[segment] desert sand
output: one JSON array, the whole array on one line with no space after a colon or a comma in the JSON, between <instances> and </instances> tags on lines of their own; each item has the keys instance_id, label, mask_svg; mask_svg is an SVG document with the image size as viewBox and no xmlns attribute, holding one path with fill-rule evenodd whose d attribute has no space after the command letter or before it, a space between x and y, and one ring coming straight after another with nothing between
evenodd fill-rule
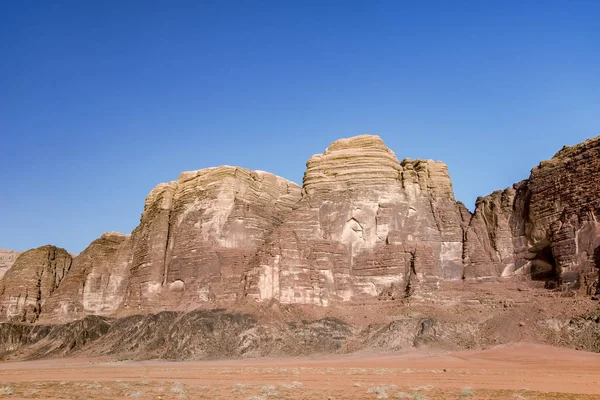
<instances>
[{"instance_id":1,"label":"desert sand","mask_svg":"<svg viewBox=\"0 0 600 400\"><path fill-rule=\"evenodd\" d=\"M188 362L146 361L126 361L116 362L103 359L64 359L0 363L0 398L18 398L73 399L117 399L121 398L170 399L233 399L258 400L275 398L282 399L396 399L596 399L600 398L600 354L528 343L520 343L486 350L445 352L417 349L391 353L358 353L347 355L278 359L254 359Z\"/></svg>"}]
</instances>

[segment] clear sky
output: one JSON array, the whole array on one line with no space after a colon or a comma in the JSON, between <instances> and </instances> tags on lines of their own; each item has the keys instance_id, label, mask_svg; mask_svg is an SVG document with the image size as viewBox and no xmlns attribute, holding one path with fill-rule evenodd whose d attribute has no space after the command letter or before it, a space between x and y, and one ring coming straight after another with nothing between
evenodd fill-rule
<instances>
[{"instance_id":1,"label":"clear sky","mask_svg":"<svg viewBox=\"0 0 600 400\"><path fill-rule=\"evenodd\" d=\"M307 159L336 139L363 133L379 134L400 158L431 158L448 163L457 198L472 208L476 198L528 177L530 169L567 144L574 144L600 133L600 1L324 1L78 1L50 1L2 1L0 9L0 248L26 249L50 243L78 253L105 231L130 232L138 223L146 194L158 183L176 179L180 172L225 164L265 170L300 183Z\"/></svg>"}]
</instances>

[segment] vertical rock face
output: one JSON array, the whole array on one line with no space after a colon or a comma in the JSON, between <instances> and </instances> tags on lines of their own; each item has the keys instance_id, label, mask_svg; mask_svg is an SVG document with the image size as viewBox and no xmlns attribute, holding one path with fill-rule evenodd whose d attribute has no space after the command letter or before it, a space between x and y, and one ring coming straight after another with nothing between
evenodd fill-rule
<instances>
[{"instance_id":1,"label":"vertical rock face","mask_svg":"<svg viewBox=\"0 0 600 400\"><path fill-rule=\"evenodd\" d=\"M0 249L0 280L7 271L11 268L14 263L16 259L21 253L16 251L10 250Z\"/></svg>"},{"instance_id":2,"label":"vertical rock face","mask_svg":"<svg viewBox=\"0 0 600 400\"><path fill-rule=\"evenodd\" d=\"M596 291L600 261L600 189L600 137L564 149L532 170L529 178L509 188L478 199L474 213L455 200L446 164L429 160L399 160L378 136L363 135L334 142L322 153L308 159L302 187L269 173L226 166L182 173L176 181L158 185L148 194L139 225L131 235L105 233L73 260L65 250L48 245L19 254L0 250L0 319L27 321L73 319L89 314L108 315L121 311L188 310L207 303L229 304L241 298L327 306L342 301L428 296L442 280L486 278L519 275L591 293Z\"/></svg>"},{"instance_id":3,"label":"vertical rock face","mask_svg":"<svg viewBox=\"0 0 600 400\"><path fill-rule=\"evenodd\" d=\"M344 301L366 297L405 296L419 287L424 291L433 289L441 278L462 278L463 220L460 207L454 199L452 187L446 166L439 162L416 160L399 162L395 155L378 136L363 135L336 141L323 153L309 158L305 174L302 199L253 259L246 274L245 294L253 298L263 300L274 298L284 303L297 303L327 305L334 301Z\"/></svg>"},{"instance_id":4,"label":"vertical rock face","mask_svg":"<svg viewBox=\"0 0 600 400\"><path fill-rule=\"evenodd\" d=\"M600 265L600 225L597 220L600 213L600 136L571 147L565 147L550 160L542 162L532 170L529 178L502 192L496 192L478 201L475 213L468 230L466 247L468 256L465 270L471 270L473 275L490 273L502 271L504 275L515 273L528 275L535 279L545 280L556 278L564 287L581 288L589 293L595 291Z\"/></svg>"},{"instance_id":5,"label":"vertical rock face","mask_svg":"<svg viewBox=\"0 0 600 400\"><path fill-rule=\"evenodd\" d=\"M124 235L120 233L113 232L103 234L101 238L94 241L79 255L74 260L71 269L58 288L46 303L44 307L44 312L41 316L41 320L72 319L79 318L89 314L108 315L117 310L122 303L127 287L132 256L132 244L131 235Z\"/></svg>"},{"instance_id":6,"label":"vertical rock face","mask_svg":"<svg viewBox=\"0 0 600 400\"><path fill-rule=\"evenodd\" d=\"M147 198L140 224L132 234L133 258L124 306L130 309L151 307L156 308L192 308L203 302L212 301L234 301L240 293L243 273L256 249L263 244L266 236L271 230L282 222L284 216L300 199L300 187L284 179L263 171L252 171L235 167L224 166L197 171L182 173L177 181L157 186Z\"/></svg>"},{"instance_id":7,"label":"vertical rock face","mask_svg":"<svg viewBox=\"0 0 600 400\"><path fill-rule=\"evenodd\" d=\"M44 308L46 301L58 287L71 268L72 258L66 250L48 245L24 252L16 260L0 281L0 319L35 322Z\"/></svg>"},{"instance_id":8,"label":"vertical rock face","mask_svg":"<svg viewBox=\"0 0 600 400\"><path fill-rule=\"evenodd\" d=\"M514 241L517 233L514 227L516 222L514 207L516 190L508 188L503 191L497 191L485 197L481 197L477 199L475 211L470 220L465 233L464 260L464 275L465 279L505 276L513 275L515 269L514 248Z\"/></svg>"},{"instance_id":9,"label":"vertical rock face","mask_svg":"<svg viewBox=\"0 0 600 400\"><path fill-rule=\"evenodd\" d=\"M537 255L546 251L551 255L550 261L554 263L561 282L566 285L590 284L589 279L598 273L593 269L600 266L596 264L595 254L600 253L600 226L597 219L600 214L600 136L572 147L565 147L550 160L542 162L539 166L533 169L526 185L522 186L518 195L526 199L527 215L524 226L524 233ZM582 280L578 282L580 276Z\"/></svg>"}]
</instances>

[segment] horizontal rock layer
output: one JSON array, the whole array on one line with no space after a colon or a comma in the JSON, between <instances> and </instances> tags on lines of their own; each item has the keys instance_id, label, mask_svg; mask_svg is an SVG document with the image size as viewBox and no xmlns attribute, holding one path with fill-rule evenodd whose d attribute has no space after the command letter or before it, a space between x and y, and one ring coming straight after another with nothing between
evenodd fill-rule
<instances>
[{"instance_id":1,"label":"horizontal rock layer","mask_svg":"<svg viewBox=\"0 0 600 400\"><path fill-rule=\"evenodd\" d=\"M0 249L0 280L9 269L10 269L14 263L16 259L21 253L16 251L10 250Z\"/></svg>"},{"instance_id":2,"label":"horizontal rock layer","mask_svg":"<svg viewBox=\"0 0 600 400\"><path fill-rule=\"evenodd\" d=\"M59 286L70 270L72 262L71 256L66 250L48 245L27 251L18 256L12 267L8 270L0 281L0 318L26 322L35 322L44 309L44 305Z\"/></svg>"},{"instance_id":3,"label":"horizontal rock layer","mask_svg":"<svg viewBox=\"0 0 600 400\"><path fill-rule=\"evenodd\" d=\"M108 232L71 261L71 255L50 245L21 254L13 263L11 253L1 253L3 265L13 264L0 280L0 318L27 321L70 320L92 314L105 316L162 310L188 310L205 306L226 305L247 299L327 306L341 302L431 297L443 280L482 279L519 276L547 282L547 286L595 293L600 265L600 228L597 221L600 204L600 138L591 139L577 146L567 147L532 170L529 179L477 200L474 213L455 200L447 165L432 160L399 160L378 136L362 135L334 142L322 153L309 158L302 187L269 173L226 166L182 173L177 180L156 186L147 197L139 226L129 235Z\"/></svg>"}]
</instances>

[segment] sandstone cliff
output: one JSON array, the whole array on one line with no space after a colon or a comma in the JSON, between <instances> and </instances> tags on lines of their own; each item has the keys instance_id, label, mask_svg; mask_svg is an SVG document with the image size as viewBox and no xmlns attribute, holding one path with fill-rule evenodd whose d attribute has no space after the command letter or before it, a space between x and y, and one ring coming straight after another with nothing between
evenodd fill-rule
<instances>
[{"instance_id":1,"label":"sandstone cliff","mask_svg":"<svg viewBox=\"0 0 600 400\"><path fill-rule=\"evenodd\" d=\"M227 166L182 173L177 181L159 185L147 197L140 224L132 234L133 255L128 284L123 306L129 310L156 308L180 309L195 308L201 303L221 301L231 302L236 300L241 290L243 272L257 248L263 244L268 233L283 221L285 215L300 198L300 186L269 173Z\"/></svg>"},{"instance_id":2,"label":"sandstone cliff","mask_svg":"<svg viewBox=\"0 0 600 400\"><path fill-rule=\"evenodd\" d=\"M546 282L546 288L577 289L585 295L596 292L600 262L600 228L597 221L599 211L600 137L564 149L532 170L529 178L507 189L479 198L473 213L455 199L447 165L432 160L399 160L378 136L364 135L333 142L324 152L308 159L302 187L269 173L226 166L182 173L176 181L158 185L148 194L138 227L129 235L109 233L96 240L71 262L71 256L62 249L46 246L23 253L12 263L13 253L1 252L0 277L0 319L43 321L71 320L89 315L135 314L161 310L185 311L201 307L230 306L246 299L327 306L337 303L432 298L442 282L466 280L496 280L513 277Z\"/></svg>"},{"instance_id":3,"label":"sandstone cliff","mask_svg":"<svg viewBox=\"0 0 600 400\"><path fill-rule=\"evenodd\" d=\"M456 279L462 277L463 221L459 204L455 201L447 166L440 162L417 160L406 160L399 162L395 155L378 136L362 135L336 141L323 153L310 158L304 177L302 199L255 256L246 275L246 294L257 300L276 299L283 303L295 303L327 305L334 301L346 301L367 297L403 297L414 293L419 295L435 289L440 279Z\"/></svg>"},{"instance_id":4,"label":"sandstone cliff","mask_svg":"<svg viewBox=\"0 0 600 400\"><path fill-rule=\"evenodd\" d=\"M580 289L584 293L590 294L596 291L600 261L600 225L597 219L600 214L600 136L574 146L565 147L550 160L542 162L532 170L529 178L502 192L496 192L484 198L479 199L467 233L467 266L476 273L483 271L490 273L499 272L503 275L522 274L538 280L547 280L550 288L554 282L564 289Z\"/></svg>"},{"instance_id":5,"label":"sandstone cliff","mask_svg":"<svg viewBox=\"0 0 600 400\"><path fill-rule=\"evenodd\" d=\"M58 287L71 268L72 258L66 250L53 246L47 245L23 253L17 258L12 267L8 270L0 281L0 319L7 319L28 322L35 322L44 308L45 303Z\"/></svg>"},{"instance_id":6,"label":"sandstone cliff","mask_svg":"<svg viewBox=\"0 0 600 400\"><path fill-rule=\"evenodd\" d=\"M124 235L120 233L112 232L104 234L74 259L70 270L57 289L46 303L44 312L41 316L42 321L55 321L59 319L75 319L89 314L108 315L116 311L122 303L126 291L132 255L132 244L131 235Z\"/></svg>"},{"instance_id":7,"label":"sandstone cliff","mask_svg":"<svg viewBox=\"0 0 600 400\"><path fill-rule=\"evenodd\" d=\"M16 251L10 250L0 249L0 280L8 270L14 263L16 259L21 253Z\"/></svg>"}]
</instances>

